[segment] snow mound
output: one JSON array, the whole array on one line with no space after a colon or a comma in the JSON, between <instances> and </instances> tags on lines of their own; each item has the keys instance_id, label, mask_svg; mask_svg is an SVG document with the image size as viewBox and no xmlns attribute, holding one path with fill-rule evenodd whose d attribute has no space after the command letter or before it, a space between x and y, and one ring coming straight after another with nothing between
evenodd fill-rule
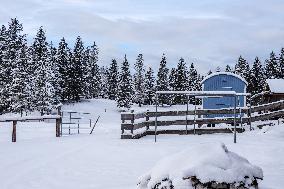
<instances>
[{"instance_id":1,"label":"snow mound","mask_svg":"<svg viewBox=\"0 0 284 189\"><path fill-rule=\"evenodd\" d=\"M213 181L217 183L243 183L247 186L257 178L262 179L263 175L262 169L249 163L249 161L233 152L229 151L223 143L206 143L191 147L179 153L170 156L160 161L147 173L139 178L138 189L146 189L163 188L162 185L166 188L170 188L171 183L175 188L191 189L193 183L187 178L195 177L202 183L207 183ZM164 186L168 185L168 187Z\"/></svg>"}]
</instances>

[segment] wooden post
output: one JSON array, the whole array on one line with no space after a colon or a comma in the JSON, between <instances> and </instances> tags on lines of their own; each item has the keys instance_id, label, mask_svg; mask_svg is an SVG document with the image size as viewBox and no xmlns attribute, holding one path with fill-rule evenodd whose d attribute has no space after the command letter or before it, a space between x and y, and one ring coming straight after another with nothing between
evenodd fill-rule
<instances>
[{"instance_id":1,"label":"wooden post","mask_svg":"<svg viewBox=\"0 0 284 189\"><path fill-rule=\"evenodd\" d=\"M78 134L80 134L80 127L79 118L78 121Z\"/></svg>"},{"instance_id":2,"label":"wooden post","mask_svg":"<svg viewBox=\"0 0 284 189\"><path fill-rule=\"evenodd\" d=\"M235 101L234 106L234 143L236 143L236 112L237 98L238 97L234 96L234 103Z\"/></svg>"},{"instance_id":3,"label":"wooden post","mask_svg":"<svg viewBox=\"0 0 284 189\"><path fill-rule=\"evenodd\" d=\"M146 118L146 122L150 121L149 120L149 110L148 108L145 114ZM149 126L147 122L146 130L149 130Z\"/></svg>"},{"instance_id":4,"label":"wooden post","mask_svg":"<svg viewBox=\"0 0 284 189\"><path fill-rule=\"evenodd\" d=\"M134 122L134 110L131 110L131 116L132 114L131 118L131 122L132 126L131 132L133 135Z\"/></svg>"},{"instance_id":5,"label":"wooden post","mask_svg":"<svg viewBox=\"0 0 284 189\"><path fill-rule=\"evenodd\" d=\"M13 125L12 136L12 142L16 142L16 127L17 121L13 121Z\"/></svg>"},{"instance_id":6,"label":"wooden post","mask_svg":"<svg viewBox=\"0 0 284 189\"><path fill-rule=\"evenodd\" d=\"M251 116L252 112L252 107L251 109L252 103L251 97L250 95L250 99L249 112L249 118L250 132L252 129L252 118L251 120L252 114Z\"/></svg>"},{"instance_id":7,"label":"wooden post","mask_svg":"<svg viewBox=\"0 0 284 189\"><path fill-rule=\"evenodd\" d=\"M157 133L157 115L158 117L157 113L158 99L158 95L156 92L155 99L156 108L155 111L155 143L157 140L157 135L156 137Z\"/></svg>"},{"instance_id":8,"label":"wooden post","mask_svg":"<svg viewBox=\"0 0 284 189\"><path fill-rule=\"evenodd\" d=\"M60 137L60 130L61 120L62 119L58 118L56 120L56 137Z\"/></svg>"},{"instance_id":9,"label":"wooden post","mask_svg":"<svg viewBox=\"0 0 284 189\"><path fill-rule=\"evenodd\" d=\"M58 110L57 114L61 117L58 119L56 119L56 137L58 137L62 136L62 122L63 112L61 112L61 106L60 106L56 109Z\"/></svg>"},{"instance_id":10,"label":"wooden post","mask_svg":"<svg viewBox=\"0 0 284 189\"><path fill-rule=\"evenodd\" d=\"M187 94L187 104L186 117L186 136L188 133L188 117L189 103L189 97Z\"/></svg>"},{"instance_id":11,"label":"wooden post","mask_svg":"<svg viewBox=\"0 0 284 189\"><path fill-rule=\"evenodd\" d=\"M194 136L196 133L196 99L194 96L194 106L195 104L194 113Z\"/></svg>"},{"instance_id":12,"label":"wooden post","mask_svg":"<svg viewBox=\"0 0 284 189\"><path fill-rule=\"evenodd\" d=\"M91 129L92 120L90 119L89 119L89 124Z\"/></svg>"}]
</instances>

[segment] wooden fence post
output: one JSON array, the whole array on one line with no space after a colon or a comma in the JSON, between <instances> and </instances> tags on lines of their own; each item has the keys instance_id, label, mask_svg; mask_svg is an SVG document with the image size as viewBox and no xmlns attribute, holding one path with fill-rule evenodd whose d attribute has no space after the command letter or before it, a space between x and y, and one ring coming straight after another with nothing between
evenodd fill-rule
<instances>
[{"instance_id":1,"label":"wooden fence post","mask_svg":"<svg viewBox=\"0 0 284 189\"><path fill-rule=\"evenodd\" d=\"M60 137L60 122L61 124L60 118L57 118L56 121L56 137Z\"/></svg>"},{"instance_id":2,"label":"wooden fence post","mask_svg":"<svg viewBox=\"0 0 284 189\"><path fill-rule=\"evenodd\" d=\"M147 112L145 114L146 118L146 122L150 121L149 120L149 109L147 109ZM146 130L149 130L149 124L147 122Z\"/></svg>"},{"instance_id":3,"label":"wooden fence post","mask_svg":"<svg viewBox=\"0 0 284 189\"><path fill-rule=\"evenodd\" d=\"M131 118L132 129L131 130L131 134L133 134L134 122L134 110L131 110L132 117Z\"/></svg>"},{"instance_id":4,"label":"wooden fence post","mask_svg":"<svg viewBox=\"0 0 284 189\"><path fill-rule=\"evenodd\" d=\"M12 142L16 142L16 127L17 121L13 121L13 125L12 136Z\"/></svg>"},{"instance_id":5,"label":"wooden fence post","mask_svg":"<svg viewBox=\"0 0 284 189\"><path fill-rule=\"evenodd\" d=\"M58 116L59 114L60 118L57 118L56 121L56 137L60 137L60 132L61 134L60 128L61 122L61 107L58 107Z\"/></svg>"}]
</instances>

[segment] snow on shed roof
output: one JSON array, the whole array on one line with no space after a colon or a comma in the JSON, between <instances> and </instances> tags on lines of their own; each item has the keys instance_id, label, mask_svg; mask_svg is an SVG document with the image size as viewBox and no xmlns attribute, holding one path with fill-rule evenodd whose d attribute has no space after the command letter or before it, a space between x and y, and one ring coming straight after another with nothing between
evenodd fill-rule
<instances>
[{"instance_id":1,"label":"snow on shed roof","mask_svg":"<svg viewBox=\"0 0 284 189\"><path fill-rule=\"evenodd\" d=\"M284 93L284 79L268 79L266 80L269 86L271 92L276 93Z\"/></svg>"},{"instance_id":2,"label":"snow on shed roof","mask_svg":"<svg viewBox=\"0 0 284 189\"><path fill-rule=\"evenodd\" d=\"M241 80L247 85L248 85L247 81L242 77L239 75L229 72L215 72L217 73L213 73L204 78L201 82L202 85L203 83L204 82L208 79L215 76L220 75L228 75L233 76Z\"/></svg>"}]
</instances>

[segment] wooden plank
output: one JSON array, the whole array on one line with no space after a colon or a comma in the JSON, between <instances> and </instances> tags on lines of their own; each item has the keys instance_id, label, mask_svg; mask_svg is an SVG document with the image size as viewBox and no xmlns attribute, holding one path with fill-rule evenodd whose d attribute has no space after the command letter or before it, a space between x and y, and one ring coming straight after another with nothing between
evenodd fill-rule
<instances>
[{"instance_id":1,"label":"wooden plank","mask_svg":"<svg viewBox=\"0 0 284 189\"><path fill-rule=\"evenodd\" d=\"M121 123L121 130L133 130L134 125L132 124L123 123L122 125Z\"/></svg>"}]
</instances>

